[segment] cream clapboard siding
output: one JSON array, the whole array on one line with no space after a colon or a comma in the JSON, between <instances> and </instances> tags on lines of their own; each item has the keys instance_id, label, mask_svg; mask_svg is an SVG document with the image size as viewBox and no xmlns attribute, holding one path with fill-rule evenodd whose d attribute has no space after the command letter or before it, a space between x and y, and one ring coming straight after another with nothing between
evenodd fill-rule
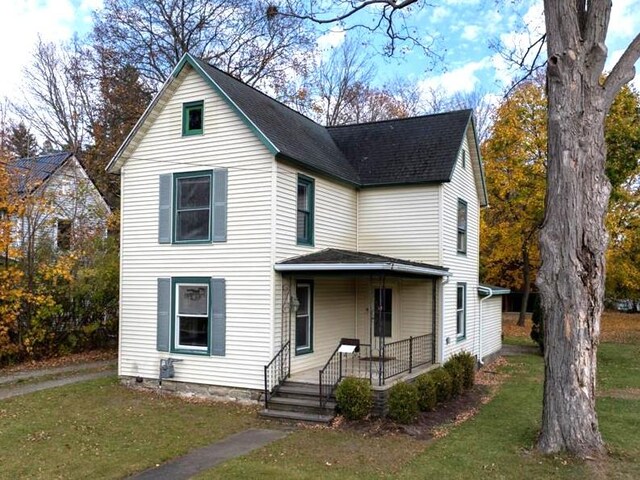
<instances>
[{"instance_id":1,"label":"cream clapboard siding","mask_svg":"<svg viewBox=\"0 0 640 480\"><path fill-rule=\"evenodd\" d=\"M439 209L439 185L420 185L413 186L377 187L364 189L359 192L358 203L358 250L439 265L440 260Z\"/></svg>"},{"instance_id":2,"label":"cream clapboard siding","mask_svg":"<svg viewBox=\"0 0 640 480\"><path fill-rule=\"evenodd\" d=\"M443 320L444 360L454 353L463 350L477 354L478 305L479 245L479 197L473 173L472 162L476 162L475 149L469 149L469 144L473 138L472 132L468 128L466 137L458 157L451 182L442 185L442 245L443 265L447 267L452 275L442 289L443 295L442 307L444 311ZM463 341L456 338L456 299L458 282L464 282L467 286L466 337ZM457 220L458 198L467 202L467 254L457 254ZM462 150L467 152L466 169L462 165Z\"/></svg>"},{"instance_id":3,"label":"cream clapboard siding","mask_svg":"<svg viewBox=\"0 0 640 480\"><path fill-rule=\"evenodd\" d=\"M356 237L357 233L356 214L357 192L354 188L291 166L278 162L277 167L276 189L275 250L275 262L329 248L356 249ZM298 173L314 179L314 246L297 245L296 219L297 215L297 187ZM279 274L275 274L274 331L274 353L280 347L283 338L282 325L282 287L283 277ZM300 368L312 361L317 361L321 349L315 351L313 356L307 356L291 363L297 368L299 362ZM285 284L289 285L289 276L285 276ZM353 322L353 308L350 313ZM314 341L316 335L314 326Z\"/></svg>"},{"instance_id":4,"label":"cream clapboard siding","mask_svg":"<svg viewBox=\"0 0 640 480\"><path fill-rule=\"evenodd\" d=\"M242 121L201 77L186 67L177 79L173 95L163 106L131 153L122 170L121 317L119 375L157 377L160 358L168 357L168 353L156 351L157 278L184 276L222 277L226 279L226 353L225 357L170 354L184 361L176 365L176 380L181 381L249 388L262 388L263 368L272 355L273 276L272 271L272 180L275 163L271 154ZM161 173L183 172L228 167L228 207L227 242L204 245L158 245L158 178ZM182 103L204 100L204 135L182 137Z\"/></svg>"},{"instance_id":5,"label":"cream clapboard siding","mask_svg":"<svg viewBox=\"0 0 640 480\"><path fill-rule=\"evenodd\" d=\"M354 313L355 309L355 281L347 278L317 278L313 280L314 287L313 312L313 352L300 355L295 355L295 315L291 316L292 326L292 358L291 363L292 373L299 372L310 368L324 365L337 346L340 339L344 337L353 337L355 333Z\"/></svg>"},{"instance_id":6,"label":"cream clapboard siding","mask_svg":"<svg viewBox=\"0 0 640 480\"><path fill-rule=\"evenodd\" d=\"M351 250L356 250L357 221L356 214L357 192L354 188L314 174L291 167L282 163L277 163L277 172L276 262L295 256L307 254L327 248L339 248ZM314 246L297 245L296 229L297 203L297 182L299 173L314 179L315 191L314 214Z\"/></svg>"},{"instance_id":7,"label":"cream clapboard siding","mask_svg":"<svg viewBox=\"0 0 640 480\"><path fill-rule=\"evenodd\" d=\"M487 356L500 350L502 346L501 340L502 324L502 296L493 296L482 301L483 296L479 298L482 303L482 338L481 353L483 357Z\"/></svg>"},{"instance_id":8,"label":"cream clapboard siding","mask_svg":"<svg viewBox=\"0 0 640 480\"><path fill-rule=\"evenodd\" d=\"M432 284L430 279L401 279L388 277L384 282L384 288L392 288L392 337L385 338L387 343L430 333L432 329ZM370 336L374 290L381 287L380 279L374 277L370 279L365 279L357 281L357 335L361 342L369 344L371 338ZM374 339L374 350L379 343Z\"/></svg>"}]
</instances>

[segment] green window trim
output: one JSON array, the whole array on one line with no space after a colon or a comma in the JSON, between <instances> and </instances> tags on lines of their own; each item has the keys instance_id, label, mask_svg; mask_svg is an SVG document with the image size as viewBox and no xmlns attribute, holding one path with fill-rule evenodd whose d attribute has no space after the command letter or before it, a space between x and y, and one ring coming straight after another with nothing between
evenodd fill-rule
<instances>
[{"instance_id":1,"label":"green window trim","mask_svg":"<svg viewBox=\"0 0 640 480\"><path fill-rule=\"evenodd\" d=\"M172 243L177 244L199 244L212 243L212 239L213 217L212 213L213 209L213 170L203 171L179 173L173 174L173 195L172 202L173 206L172 213ZM189 211L206 210L202 207L191 209L186 208L178 209L178 198L179 194L178 183L184 179L195 178L208 177L209 181L208 229L206 238L190 239L182 239L178 238L178 218L180 213Z\"/></svg>"},{"instance_id":2,"label":"green window trim","mask_svg":"<svg viewBox=\"0 0 640 480\"><path fill-rule=\"evenodd\" d=\"M466 255L467 251L468 231L468 206L467 202L461 199L458 199L457 210L457 232L456 236L457 248L457 253Z\"/></svg>"},{"instance_id":3,"label":"green window trim","mask_svg":"<svg viewBox=\"0 0 640 480\"><path fill-rule=\"evenodd\" d=\"M298 174L296 193L296 205L297 209L296 220L296 237L298 245L314 246L314 221L315 199L315 180L302 174ZM306 189L306 198L305 205L300 205L300 199L299 197L301 188Z\"/></svg>"},{"instance_id":4,"label":"green window trim","mask_svg":"<svg viewBox=\"0 0 640 480\"><path fill-rule=\"evenodd\" d=\"M171 277L171 308L170 331L170 353L211 356L211 347L210 334L213 327L212 310L212 289L210 277ZM207 344L206 348L191 348L179 345L177 334L177 327L178 321L176 292L179 285L192 285L207 286L207 332L206 331Z\"/></svg>"},{"instance_id":5,"label":"green window trim","mask_svg":"<svg viewBox=\"0 0 640 480\"><path fill-rule=\"evenodd\" d=\"M203 101L196 101L196 102L183 103L182 122L182 135L184 136L203 135L204 117L204 105ZM192 120L197 120L197 118L192 118L192 116L197 116L199 112L199 127L191 125Z\"/></svg>"},{"instance_id":6,"label":"green window trim","mask_svg":"<svg viewBox=\"0 0 640 480\"><path fill-rule=\"evenodd\" d=\"M298 287L308 288L308 310L307 315L308 319L307 331L306 335L308 336L308 345L298 347L297 343L298 339L297 337L298 317L299 310L295 312L295 317L296 337L294 345L295 356L313 353L313 331L314 323L313 319L314 315L314 287L313 280L296 280L296 296L297 298Z\"/></svg>"},{"instance_id":7,"label":"green window trim","mask_svg":"<svg viewBox=\"0 0 640 480\"><path fill-rule=\"evenodd\" d=\"M467 325L467 284L464 282L458 282L456 286L456 338L458 342L466 339Z\"/></svg>"}]
</instances>

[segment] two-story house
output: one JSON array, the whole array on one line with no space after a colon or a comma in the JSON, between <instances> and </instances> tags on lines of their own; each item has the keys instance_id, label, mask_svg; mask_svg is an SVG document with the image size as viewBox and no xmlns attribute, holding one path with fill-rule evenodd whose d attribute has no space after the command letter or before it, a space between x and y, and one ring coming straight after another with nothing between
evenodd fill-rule
<instances>
[{"instance_id":1,"label":"two-story house","mask_svg":"<svg viewBox=\"0 0 640 480\"><path fill-rule=\"evenodd\" d=\"M217 69L187 54L180 62L108 166L109 171L121 174L122 193L119 376L140 382L173 373L171 388L255 399L265 389L267 401L286 378L320 386L317 395L328 397L336 383L347 374L369 377L375 389L439 363L458 351L470 351L480 359L500 349L500 289L478 286L479 209L488 202L471 110L380 122L326 128ZM180 362L167 365L169 357Z\"/></svg>"},{"instance_id":2,"label":"two-story house","mask_svg":"<svg viewBox=\"0 0 640 480\"><path fill-rule=\"evenodd\" d=\"M12 226L13 247L22 251L23 256L34 255L35 249L48 248L55 252L63 252L73 248L75 243L84 238L94 235L107 235L106 223L110 208L87 174L74 152L63 151L40 155L35 157L12 159L7 164L7 173L11 178L16 194L22 202L21 214L13 219Z\"/></svg>"}]
</instances>

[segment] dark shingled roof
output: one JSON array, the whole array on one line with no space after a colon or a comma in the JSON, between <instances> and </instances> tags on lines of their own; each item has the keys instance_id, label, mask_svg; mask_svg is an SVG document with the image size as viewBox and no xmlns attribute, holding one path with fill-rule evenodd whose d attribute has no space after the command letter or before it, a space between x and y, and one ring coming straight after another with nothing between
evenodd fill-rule
<instances>
[{"instance_id":1,"label":"dark shingled roof","mask_svg":"<svg viewBox=\"0 0 640 480\"><path fill-rule=\"evenodd\" d=\"M428 264L375 254L331 248L328 248L317 252L291 258L277 263L282 265L309 264L340 264L344 265L353 264L395 264L439 270L445 273L449 270L443 267Z\"/></svg>"},{"instance_id":2,"label":"dark shingled roof","mask_svg":"<svg viewBox=\"0 0 640 480\"><path fill-rule=\"evenodd\" d=\"M71 152L58 152L34 157L21 158L9 161L7 165L8 173L17 176L19 180L18 190L20 194L26 193L28 189L36 188L49 178L56 170L62 166L69 157L74 154Z\"/></svg>"},{"instance_id":3,"label":"dark shingled roof","mask_svg":"<svg viewBox=\"0 0 640 480\"><path fill-rule=\"evenodd\" d=\"M361 184L366 185L433 182L446 182L450 180L460 147L472 114L471 109L446 113L369 123L332 127L327 128L337 145L358 172Z\"/></svg>"},{"instance_id":4,"label":"dark shingled roof","mask_svg":"<svg viewBox=\"0 0 640 480\"><path fill-rule=\"evenodd\" d=\"M472 115L471 109L446 113L378 122L326 128L224 72L200 60L195 59L199 66L274 145L280 152L280 156L299 163L314 170L323 172L360 186L387 184L420 183L438 183L450 181L459 150Z\"/></svg>"},{"instance_id":5,"label":"dark shingled roof","mask_svg":"<svg viewBox=\"0 0 640 480\"><path fill-rule=\"evenodd\" d=\"M315 170L319 170L353 183L359 183L358 174L337 147L326 128L270 97L236 79L230 75L200 60L196 60L205 71L267 138L271 141L284 157L297 161Z\"/></svg>"}]
</instances>

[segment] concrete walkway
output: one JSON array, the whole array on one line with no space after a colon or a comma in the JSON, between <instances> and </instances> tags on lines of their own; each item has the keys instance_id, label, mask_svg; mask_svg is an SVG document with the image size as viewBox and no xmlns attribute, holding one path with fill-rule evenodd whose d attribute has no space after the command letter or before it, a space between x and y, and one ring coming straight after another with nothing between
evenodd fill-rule
<instances>
[{"instance_id":1,"label":"concrete walkway","mask_svg":"<svg viewBox=\"0 0 640 480\"><path fill-rule=\"evenodd\" d=\"M199 473L230 459L238 457L285 437L288 433L284 431L263 429L250 429L245 431L232 435L220 441L193 451L184 456L168 462L160 466L129 477L130 480L186 480Z\"/></svg>"},{"instance_id":2,"label":"concrete walkway","mask_svg":"<svg viewBox=\"0 0 640 480\"><path fill-rule=\"evenodd\" d=\"M43 369L39 369L27 370L0 376L0 386L7 384L14 383L24 380L34 379L46 376L62 374L66 373L79 372L98 369L116 365L117 361L115 359L109 360L75 364L66 366Z\"/></svg>"},{"instance_id":3,"label":"concrete walkway","mask_svg":"<svg viewBox=\"0 0 640 480\"><path fill-rule=\"evenodd\" d=\"M6 399L48 389L81 382L115 375L115 371L101 371L99 372L75 375L46 381L38 382L22 385L10 385L0 388L0 400Z\"/></svg>"},{"instance_id":4,"label":"concrete walkway","mask_svg":"<svg viewBox=\"0 0 640 480\"><path fill-rule=\"evenodd\" d=\"M84 363L44 369L25 370L0 377L0 400L6 399L48 389L80 382L111 376L115 374L113 368L116 364L116 359L108 360ZM63 377L47 380L37 381L45 376L65 375ZM20 382L34 380L34 382L21 384Z\"/></svg>"}]
</instances>

